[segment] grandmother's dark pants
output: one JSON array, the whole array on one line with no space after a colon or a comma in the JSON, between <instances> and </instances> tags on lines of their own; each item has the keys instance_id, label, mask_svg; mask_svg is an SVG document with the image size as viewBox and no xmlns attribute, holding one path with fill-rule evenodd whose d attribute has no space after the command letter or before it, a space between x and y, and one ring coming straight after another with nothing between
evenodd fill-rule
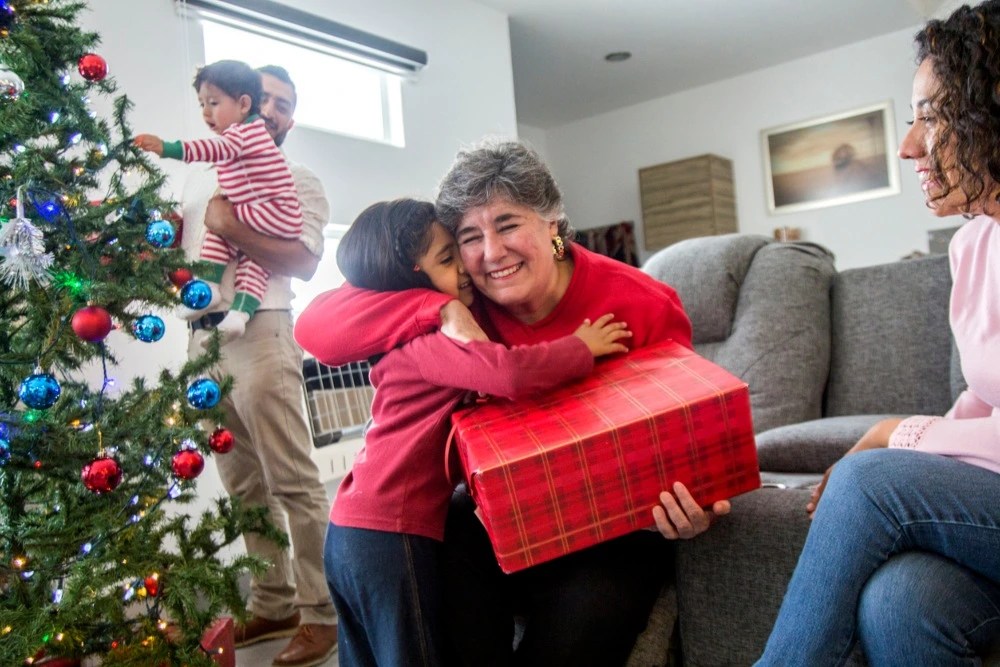
<instances>
[{"instance_id":1,"label":"grandmother's dark pants","mask_svg":"<svg viewBox=\"0 0 1000 667\"><path fill-rule=\"evenodd\" d=\"M673 572L673 547L658 532L642 531L509 575L503 574L496 561L484 527L473 513L474 505L468 495L457 491L451 502L445 538L445 600L448 629L461 665L478 666L612 667L625 664L638 634L645 628L650 611L668 574ZM514 616L523 619L524 632L514 652Z\"/></svg>"}]
</instances>

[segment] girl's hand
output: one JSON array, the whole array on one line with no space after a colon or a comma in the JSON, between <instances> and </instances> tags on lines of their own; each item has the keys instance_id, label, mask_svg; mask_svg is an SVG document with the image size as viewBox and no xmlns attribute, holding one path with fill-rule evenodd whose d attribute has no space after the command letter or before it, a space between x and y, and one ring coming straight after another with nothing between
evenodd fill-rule
<instances>
[{"instance_id":1,"label":"girl's hand","mask_svg":"<svg viewBox=\"0 0 1000 667\"><path fill-rule=\"evenodd\" d=\"M627 324L623 322L612 322L614 314L605 314L592 323L589 319L585 319L583 323L573 334L585 342L595 358L610 354L627 352L628 348L618 341L633 336L627 328Z\"/></svg>"},{"instance_id":2,"label":"girl's hand","mask_svg":"<svg viewBox=\"0 0 1000 667\"><path fill-rule=\"evenodd\" d=\"M467 343L471 341L488 341L488 338L476 321L470 310L457 299L453 299L443 306L440 312L441 320L441 326L440 331L448 337L461 343Z\"/></svg>"},{"instance_id":3,"label":"girl's hand","mask_svg":"<svg viewBox=\"0 0 1000 667\"><path fill-rule=\"evenodd\" d=\"M845 456L864 450L887 447L892 433L904 418L889 418L879 422L869 429L855 445L847 452ZM826 471L820 483L812 490L809 502L807 503L806 510L810 517L813 518L834 466L830 466Z\"/></svg>"},{"instance_id":4,"label":"girl's hand","mask_svg":"<svg viewBox=\"0 0 1000 667\"><path fill-rule=\"evenodd\" d=\"M134 145L145 151L154 153L162 157L163 151L163 141L157 136L149 134L138 134L133 141Z\"/></svg>"}]
</instances>

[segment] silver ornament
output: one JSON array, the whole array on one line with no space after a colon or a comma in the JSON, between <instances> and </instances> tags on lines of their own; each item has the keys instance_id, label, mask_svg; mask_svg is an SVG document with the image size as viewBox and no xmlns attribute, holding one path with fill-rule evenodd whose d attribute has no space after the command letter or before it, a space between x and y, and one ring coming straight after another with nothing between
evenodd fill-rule
<instances>
[{"instance_id":1,"label":"silver ornament","mask_svg":"<svg viewBox=\"0 0 1000 667\"><path fill-rule=\"evenodd\" d=\"M25 87L23 80L16 74L0 64L0 101L16 101L24 91Z\"/></svg>"},{"instance_id":2,"label":"silver ornament","mask_svg":"<svg viewBox=\"0 0 1000 667\"><path fill-rule=\"evenodd\" d=\"M43 232L24 216L23 199L20 187L17 193L16 217L5 223L0 229L0 280L20 290L26 289L30 280L34 280L41 286L48 285L50 278L48 271L54 261L53 253L45 252Z\"/></svg>"}]
</instances>

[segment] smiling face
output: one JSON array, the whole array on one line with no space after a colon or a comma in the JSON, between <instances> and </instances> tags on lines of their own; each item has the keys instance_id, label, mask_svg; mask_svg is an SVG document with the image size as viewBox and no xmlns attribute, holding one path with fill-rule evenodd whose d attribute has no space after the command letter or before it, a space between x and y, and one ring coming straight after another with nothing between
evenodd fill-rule
<instances>
[{"instance_id":1,"label":"smiling face","mask_svg":"<svg viewBox=\"0 0 1000 667\"><path fill-rule=\"evenodd\" d=\"M465 270L457 249L454 237L438 222L434 222L429 231L431 239L428 249L418 260L415 268L425 273L435 288L441 292L457 298L466 306L471 306L474 296L471 280Z\"/></svg>"},{"instance_id":2,"label":"smiling face","mask_svg":"<svg viewBox=\"0 0 1000 667\"><path fill-rule=\"evenodd\" d=\"M465 267L479 291L523 322L530 323L537 322L550 314L567 290L572 272L571 261L556 262L553 256L552 240L557 234L557 222L545 220L531 208L501 199L496 199L488 204L470 209L462 218L456 232L456 238Z\"/></svg>"},{"instance_id":3,"label":"smiling face","mask_svg":"<svg viewBox=\"0 0 1000 667\"><path fill-rule=\"evenodd\" d=\"M264 119L266 128L277 146L281 146L293 125L293 115L296 103L296 97L293 87L289 84L270 74L261 73L262 92L260 106L260 116Z\"/></svg>"},{"instance_id":4,"label":"smiling face","mask_svg":"<svg viewBox=\"0 0 1000 667\"><path fill-rule=\"evenodd\" d=\"M943 122L933 105L934 97L939 91L939 82L933 68L932 58L925 58L914 75L911 105L914 120L899 146L899 157L913 161L928 207L939 217L961 214L982 214L987 200L985 194L974 201L969 201L964 190L960 186L960 172L956 162L954 146L955 135L951 134L945 145L939 145L944 127Z\"/></svg>"},{"instance_id":5,"label":"smiling face","mask_svg":"<svg viewBox=\"0 0 1000 667\"><path fill-rule=\"evenodd\" d=\"M198 91L198 100L202 110L203 119L212 131L219 134L233 125L241 123L248 117L251 106L251 100L249 95L241 95L237 100L214 85L206 82L201 84Z\"/></svg>"}]
</instances>

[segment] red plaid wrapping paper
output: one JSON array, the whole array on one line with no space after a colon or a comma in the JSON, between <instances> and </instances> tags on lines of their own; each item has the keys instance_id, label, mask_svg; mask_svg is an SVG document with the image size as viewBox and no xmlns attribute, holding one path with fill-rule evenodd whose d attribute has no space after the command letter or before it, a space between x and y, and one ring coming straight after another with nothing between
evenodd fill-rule
<instances>
[{"instance_id":1,"label":"red plaid wrapping paper","mask_svg":"<svg viewBox=\"0 0 1000 667\"><path fill-rule=\"evenodd\" d=\"M543 396L516 402L498 399L453 415L455 445L501 568L510 573L652 525L652 509L658 502L658 494L680 480L703 507L761 486L747 386L740 379L671 340L597 365L593 375Z\"/></svg>"},{"instance_id":2,"label":"red plaid wrapping paper","mask_svg":"<svg viewBox=\"0 0 1000 667\"><path fill-rule=\"evenodd\" d=\"M213 662L220 667L235 667L234 629L234 620L230 617L219 617L205 631L201 639L201 646L212 658ZM167 638L177 632L176 626L169 626L166 631Z\"/></svg>"}]
</instances>

